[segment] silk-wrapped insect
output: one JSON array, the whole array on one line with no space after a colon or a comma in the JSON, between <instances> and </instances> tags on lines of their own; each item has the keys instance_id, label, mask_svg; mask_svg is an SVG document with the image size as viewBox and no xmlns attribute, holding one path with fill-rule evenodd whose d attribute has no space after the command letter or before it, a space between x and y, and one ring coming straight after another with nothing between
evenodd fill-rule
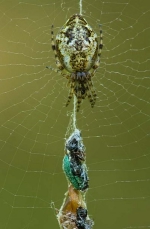
<instances>
[{"instance_id":1,"label":"silk-wrapped insect","mask_svg":"<svg viewBox=\"0 0 150 229\"><path fill-rule=\"evenodd\" d=\"M63 169L66 175L66 176L70 182L74 187L74 188L78 190L85 191L89 186L88 182L89 180L87 173L87 168L85 163L83 163L77 158L69 153L65 155L63 161Z\"/></svg>"},{"instance_id":2,"label":"silk-wrapped insect","mask_svg":"<svg viewBox=\"0 0 150 229\"><path fill-rule=\"evenodd\" d=\"M84 208L80 206L80 207L77 208L76 213L76 220L75 222L78 229L91 229L94 224L93 220L89 219L89 218L87 214L87 209Z\"/></svg>"},{"instance_id":3,"label":"silk-wrapped insect","mask_svg":"<svg viewBox=\"0 0 150 229\"><path fill-rule=\"evenodd\" d=\"M66 141L65 147L67 151L66 155L64 156L63 163L63 170L64 170L67 177L70 182L74 187L75 189L84 191L85 190L89 187L88 183L89 179L87 173L87 168L85 162L84 164L85 158L85 147L83 143L82 142L81 132L77 129L75 129L75 130L71 135Z\"/></svg>"},{"instance_id":4,"label":"silk-wrapped insect","mask_svg":"<svg viewBox=\"0 0 150 229\"><path fill-rule=\"evenodd\" d=\"M80 161L85 161L85 147L83 143L82 142L81 132L77 129L76 129L68 139L67 139L65 147L66 147L66 151L67 150L70 152L71 156L76 158L77 159L82 160Z\"/></svg>"},{"instance_id":5,"label":"silk-wrapped insect","mask_svg":"<svg viewBox=\"0 0 150 229\"><path fill-rule=\"evenodd\" d=\"M84 197L83 193L82 193L78 190L74 189L73 185L69 185L67 193L65 194L65 198L62 205L61 209L57 211L57 218L61 229L92 229L92 227L94 224L93 220L90 219L87 213L87 208Z\"/></svg>"}]
</instances>

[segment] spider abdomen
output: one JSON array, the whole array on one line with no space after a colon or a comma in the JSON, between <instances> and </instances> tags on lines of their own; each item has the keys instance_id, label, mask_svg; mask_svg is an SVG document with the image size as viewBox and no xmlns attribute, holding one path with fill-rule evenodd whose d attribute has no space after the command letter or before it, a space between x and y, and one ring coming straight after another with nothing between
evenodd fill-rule
<instances>
[{"instance_id":1,"label":"spider abdomen","mask_svg":"<svg viewBox=\"0 0 150 229\"><path fill-rule=\"evenodd\" d=\"M98 46L97 35L87 23L80 15L74 15L74 17L70 18L66 24L67 26L62 28L56 37L56 47L58 55L58 57L61 63L67 71L71 72L84 71L88 71L93 66L98 54Z\"/></svg>"}]
</instances>

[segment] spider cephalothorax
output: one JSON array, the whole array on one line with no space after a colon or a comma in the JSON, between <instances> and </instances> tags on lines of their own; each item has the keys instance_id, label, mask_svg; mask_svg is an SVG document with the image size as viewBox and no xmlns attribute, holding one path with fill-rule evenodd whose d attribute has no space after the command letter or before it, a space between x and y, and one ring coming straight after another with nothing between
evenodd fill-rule
<instances>
[{"instance_id":1,"label":"spider cephalothorax","mask_svg":"<svg viewBox=\"0 0 150 229\"><path fill-rule=\"evenodd\" d=\"M96 93L94 89L93 84L91 79L94 75L96 68L98 68L100 61L101 50L103 46L102 41L102 30L100 30L100 44L98 44L97 34L93 30L88 24L86 20L81 16L83 15L75 14L68 20L58 33L56 37L56 44L54 43L53 26L52 27L52 48L55 52L56 64L58 68L58 72L65 76L69 81L68 85L70 86L70 91L66 105L67 107L74 93L77 98L77 111L79 110L81 101L87 96L88 97L92 107L94 106L96 98Z\"/></svg>"}]
</instances>

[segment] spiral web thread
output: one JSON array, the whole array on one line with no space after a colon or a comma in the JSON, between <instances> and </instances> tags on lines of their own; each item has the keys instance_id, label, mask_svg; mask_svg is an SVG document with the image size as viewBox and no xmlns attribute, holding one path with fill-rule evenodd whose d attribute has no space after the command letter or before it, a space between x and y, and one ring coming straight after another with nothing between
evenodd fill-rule
<instances>
[{"instance_id":1,"label":"spiral web thread","mask_svg":"<svg viewBox=\"0 0 150 229\"><path fill-rule=\"evenodd\" d=\"M73 110L72 115L71 113L69 124L67 129L66 136L69 136L65 143L65 155L63 161L63 169L68 181L68 190L65 194L65 197L62 205L59 211L58 210L57 218L61 229L76 229L85 228L91 229L94 224L87 214L87 207L85 201L85 196L88 186L88 181L87 168L85 162L86 157L85 154L85 149L80 132L77 128L76 121L76 104L77 100L74 94ZM82 0L79 1L80 14L82 14ZM77 169L79 171L77 175L76 173Z\"/></svg>"}]
</instances>

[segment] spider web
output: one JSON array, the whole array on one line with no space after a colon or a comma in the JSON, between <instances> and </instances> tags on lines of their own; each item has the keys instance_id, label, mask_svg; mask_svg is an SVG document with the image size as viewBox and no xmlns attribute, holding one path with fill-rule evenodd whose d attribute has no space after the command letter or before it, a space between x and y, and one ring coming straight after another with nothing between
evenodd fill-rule
<instances>
[{"instance_id":1,"label":"spider web","mask_svg":"<svg viewBox=\"0 0 150 229\"><path fill-rule=\"evenodd\" d=\"M73 100L66 109L65 105L68 93L67 80L44 67L51 65L55 68L55 59L51 47L50 27L53 23L55 34L71 15L79 12L79 2L75 0L70 1L64 0L41 0L9 1L0 1L1 18L0 23L0 54L1 58L0 65L1 72L0 81L0 164L0 212L1 216L0 228L11 229L59 228L55 215L55 211L50 207L53 202L56 208L60 208L67 188L67 183L62 168L62 160L64 153L64 142L71 128L70 118L73 110ZM77 127L81 130L87 156L87 165L89 169L90 187L86 197L89 215L95 222L94 229L132 229L145 229L150 228L150 150L149 132L150 118L149 67L150 63L149 52L149 20L150 6L149 1L121 0L100 1L96 0L83 1L83 15L99 37L99 24L102 24L104 40L100 67L93 79L98 97L94 109L91 108L87 99L81 106L81 111L77 115Z\"/></svg>"}]
</instances>

